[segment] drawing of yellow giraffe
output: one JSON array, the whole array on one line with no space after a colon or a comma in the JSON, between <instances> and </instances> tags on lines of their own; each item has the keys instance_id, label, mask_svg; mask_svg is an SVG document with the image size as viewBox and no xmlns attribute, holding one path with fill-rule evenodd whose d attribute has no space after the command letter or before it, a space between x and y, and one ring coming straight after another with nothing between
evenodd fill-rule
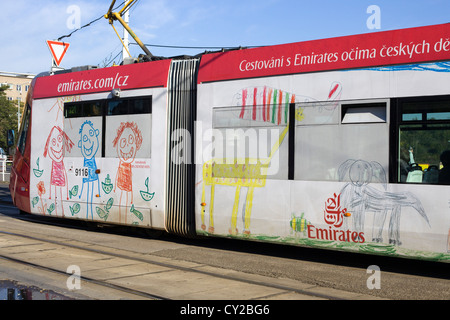
<instances>
[{"instance_id":1,"label":"drawing of yellow giraffe","mask_svg":"<svg viewBox=\"0 0 450 320\"><path fill-rule=\"evenodd\" d=\"M215 185L230 186L235 186L236 190L229 233L234 236L238 233L237 226L237 219L240 196L241 188L247 187L248 191L245 204L244 225L243 235L250 235L250 221L252 208L254 188L263 188L266 184L267 173L272 159L289 131L289 125L287 125L278 140L272 148L268 159L256 159L252 158L238 159L234 159L234 163L229 164L228 159L213 159L203 164L202 211L201 215L202 225L202 230L206 230L205 219L205 186L211 186L211 199L209 205L209 224L208 233L214 233L214 205Z\"/></svg>"},{"instance_id":2,"label":"drawing of yellow giraffe","mask_svg":"<svg viewBox=\"0 0 450 320\"><path fill-rule=\"evenodd\" d=\"M309 97L301 96L277 89L265 86L259 87L244 88L232 98L236 105L241 107L240 114L236 114L236 118L263 123L271 123L276 126L285 125L286 127L273 147L267 159L242 158L234 159L212 159L203 164L203 180L201 206L202 204L201 216L202 230L206 231L205 216L207 203L205 201L205 186L211 186L211 197L209 205L209 224L208 233L214 233L214 207L215 187L219 185L236 187L235 195L231 219L231 227L228 232L232 235L237 235L237 218L239 207L241 189L244 187L248 188L244 211L244 235L250 236L250 222L253 203L254 188L261 188L265 187L269 167L273 157L279 149L289 131L289 113L290 105L301 101L310 102L316 100ZM330 116L335 110L342 94L342 87L340 83L333 82L330 89L327 102L324 107L319 103L315 108L318 113ZM295 107L294 114L296 121L300 122L305 119L305 109L301 107Z\"/></svg>"}]
</instances>

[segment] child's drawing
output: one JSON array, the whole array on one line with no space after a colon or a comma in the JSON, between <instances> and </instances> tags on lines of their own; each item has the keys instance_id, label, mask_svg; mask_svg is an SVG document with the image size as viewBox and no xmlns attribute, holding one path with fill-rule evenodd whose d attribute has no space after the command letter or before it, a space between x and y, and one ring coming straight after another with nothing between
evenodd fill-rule
<instances>
[{"instance_id":1,"label":"child's drawing","mask_svg":"<svg viewBox=\"0 0 450 320\"><path fill-rule=\"evenodd\" d=\"M95 157L99 148L99 130L94 128L93 122L89 121L85 121L82 125L79 132L80 138L78 145L84 158L84 168L87 169L87 176L83 178L83 182L81 192L79 198L81 199L83 192L85 184L87 184L87 209L86 218L89 218L89 212L93 220L93 209L92 205L94 193L94 185L97 181L98 195L100 195L100 184L99 180L98 173L96 173L97 167Z\"/></svg>"},{"instance_id":2,"label":"child's drawing","mask_svg":"<svg viewBox=\"0 0 450 320\"><path fill-rule=\"evenodd\" d=\"M70 152L74 145L74 144L63 130L59 127L56 126L52 128L47 140L44 151L44 157L49 156L52 161L51 177L50 184L49 199L52 199L52 185L54 189L55 202L54 206L56 215L58 213L56 200L58 197L58 189L61 201L63 198L63 189L66 189L66 197L69 201L69 194L67 177L67 173L65 169L64 163L65 151ZM61 202L61 208L62 216L64 216L64 210Z\"/></svg>"},{"instance_id":3,"label":"child's drawing","mask_svg":"<svg viewBox=\"0 0 450 320\"><path fill-rule=\"evenodd\" d=\"M250 221L252 209L254 189L264 187L266 183L266 179L268 170L273 157L276 153L287 134L289 130L289 126L287 126L272 149L268 159L246 159L229 164L226 159L214 159L205 163L203 167L203 178L202 203L205 203L205 186L211 186L210 215L208 233L214 233L214 207L215 185L236 186L236 191L232 214L231 227L229 232L232 236L238 234L237 225L237 220L240 195L242 186L248 188L245 204L245 212L243 213L244 221L244 235L250 235ZM204 211L202 211L202 229L206 230Z\"/></svg>"},{"instance_id":4,"label":"child's drawing","mask_svg":"<svg viewBox=\"0 0 450 320\"><path fill-rule=\"evenodd\" d=\"M37 185L39 197L34 198L33 201L33 208L38 202L40 198L41 206L42 207L38 207L39 212L44 215L45 215L45 211L47 210L47 205L43 203L42 198L42 197L46 192L45 185L43 181L40 181Z\"/></svg>"},{"instance_id":5,"label":"child's drawing","mask_svg":"<svg viewBox=\"0 0 450 320\"><path fill-rule=\"evenodd\" d=\"M391 213L389 225L389 243L395 245L401 245L400 236L400 218L403 208L410 207L417 211L429 225L429 220L419 199L413 194L409 192L404 192L392 193L387 191L387 182L385 170L379 163L360 160L348 160L339 167L339 177L341 181L346 180L347 176L351 182L347 183L341 191L341 197L342 205L352 214L354 231L363 232L366 212L375 212L374 218L373 237L372 241L377 242L383 242L382 233L385 221L389 212ZM373 185L370 185L375 182L381 183L384 190L380 190Z\"/></svg>"},{"instance_id":6,"label":"child's drawing","mask_svg":"<svg viewBox=\"0 0 450 320\"><path fill-rule=\"evenodd\" d=\"M152 200L155 194L155 192L151 193L149 191L149 180L148 176L145 182L146 190L147 191L141 190L140 192L142 199L147 202Z\"/></svg>"},{"instance_id":7,"label":"child's drawing","mask_svg":"<svg viewBox=\"0 0 450 320\"><path fill-rule=\"evenodd\" d=\"M40 170L39 166L40 158L38 158L36 162L37 168L38 169L33 169L34 176L38 178L42 176L44 171L42 170Z\"/></svg>"},{"instance_id":8,"label":"child's drawing","mask_svg":"<svg viewBox=\"0 0 450 320\"><path fill-rule=\"evenodd\" d=\"M109 174L107 174L107 177L106 177L104 182L102 182L102 188L105 193L108 194L113 190L113 184L111 183L111 179Z\"/></svg>"},{"instance_id":9,"label":"child's drawing","mask_svg":"<svg viewBox=\"0 0 450 320\"><path fill-rule=\"evenodd\" d=\"M114 191L118 188L121 190L119 204L119 223L122 215L121 206L124 204L126 208L133 204L133 193L132 170L132 163L134 162L137 152L141 148L143 140L141 132L135 122L123 122L118 129L116 137L113 142L113 146L117 149L117 154L120 160L115 183ZM125 214L125 223L127 223L127 214Z\"/></svg>"},{"instance_id":10,"label":"child's drawing","mask_svg":"<svg viewBox=\"0 0 450 320\"><path fill-rule=\"evenodd\" d=\"M289 122L289 105L301 101L313 101L314 99L271 88L264 86L244 89L233 97L234 104L241 107L238 113L234 114L234 118L263 123L269 122L277 126L285 126L285 128L272 148L269 156L265 159L213 159L204 163L203 168L202 210L201 217L202 224L201 228L206 231L205 214L206 201L205 196L205 186L211 186L211 196L209 206L209 222L208 233L214 233L214 207L215 187L219 185L236 187L234 202L231 217L231 226L228 232L232 235L238 234L237 219L239 207L241 188L248 187L243 214L244 225L243 236L251 235L250 226L254 192L255 188L265 188L268 170L274 156L277 152L288 134L290 125L295 126ZM327 96L327 105L324 109L319 103L316 112L325 114L329 117L335 110L342 95L342 85L334 81ZM295 107L295 121L303 121L305 117L303 107Z\"/></svg>"},{"instance_id":11,"label":"child's drawing","mask_svg":"<svg viewBox=\"0 0 450 320\"><path fill-rule=\"evenodd\" d=\"M48 111L49 112L50 112L55 108L57 109L55 122L56 121L58 121L60 113L61 113L63 118L64 118L64 104L70 102L74 102L81 101L81 97L79 96L68 96L66 97L59 97L55 103Z\"/></svg>"},{"instance_id":12,"label":"child's drawing","mask_svg":"<svg viewBox=\"0 0 450 320\"><path fill-rule=\"evenodd\" d=\"M303 212L300 217L296 216L295 216L293 212L291 218L290 222L291 232L293 231L295 234L296 239L298 235L298 234L302 233L304 237L305 236L306 236L308 225L310 225L310 223L305 217L305 213Z\"/></svg>"}]
</instances>

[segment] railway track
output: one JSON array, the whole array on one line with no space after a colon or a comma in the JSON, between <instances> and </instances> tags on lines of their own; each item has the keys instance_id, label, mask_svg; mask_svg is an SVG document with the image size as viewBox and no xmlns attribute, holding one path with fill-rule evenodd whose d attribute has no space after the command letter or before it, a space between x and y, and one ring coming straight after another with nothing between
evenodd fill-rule
<instances>
[{"instance_id":1,"label":"railway track","mask_svg":"<svg viewBox=\"0 0 450 320\"><path fill-rule=\"evenodd\" d=\"M369 256L357 256L358 260L343 268L333 264L345 258L353 261L354 256L335 254L322 255L309 251L303 254L313 255L311 262L288 258L299 251L277 246L265 246L246 244L245 248L240 247L243 243L226 240L204 239L189 241L167 235L159 239L150 239L128 228L89 228L81 221L29 215L19 215L14 207L2 205L4 214L0 214L0 279L21 280L13 276L15 268L20 270L19 277L35 270L34 274L41 272L48 275L48 282L43 281L41 286L29 284L57 292L53 278L59 278L56 288L78 299L88 299L113 300L117 299L186 300L297 300L394 299L414 298L414 290L419 290L423 299L439 299L446 296L447 273L442 265L409 262L406 270L403 259L397 262L384 259L375 261ZM383 290L373 292L355 287L360 283L365 286L368 277L364 266L373 262L380 265L383 271ZM71 275L67 268L71 265L79 265L82 290L69 291L65 283ZM288 250L278 256L275 248ZM5 265L9 265L13 275L4 271ZM405 278L410 285L405 292ZM349 283L349 291L343 283ZM47 283L54 284L49 289ZM86 293L90 287L96 288ZM422 277L414 277L415 273ZM409 275L403 273L409 270Z\"/></svg>"},{"instance_id":2,"label":"railway track","mask_svg":"<svg viewBox=\"0 0 450 320\"><path fill-rule=\"evenodd\" d=\"M166 291L153 281L158 279L158 274L171 275L166 280L170 282L170 278L181 286L204 288L197 292L193 289L189 299L221 299L220 290L231 286L237 299L282 299L288 296L295 296L299 299L312 299L341 300L346 298L337 294L328 294L311 285L307 288L301 288L283 283L272 282L274 279L235 272L231 272L192 263L173 263L165 259L130 253L120 252L111 248L68 243L63 241L5 231L0 231L0 258L9 262L55 274L68 278L72 275L67 272L67 265L79 262L81 271L79 278L82 284L87 283L126 293L128 297L134 296L138 299L167 300L189 298L181 293L182 289L177 293L170 289L171 285L168 282ZM251 297L239 296L240 289L249 291L254 290L262 293ZM120 274L117 272L105 277L107 270L112 268L121 268ZM148 279L147 285L135 285L136 278ZM112 265L108 268L104 267L108 262ZM72 260L68 260L67 256L74 256ZM132 271L134 267L143 271ZM102 277L100 270L105 270Z\"/></svg>"},{"instance_id":3,"label":"railway track","mask_svg":"<svg viewBox=\"0 0 450 320\"><path fill-rule=\"evenodd\" d=\"M149 299L154 300L168 300L167 298L154 295L148 293L117 285L112 284L105 281L98 280L86 277L80 276L80 281L86 282L101 286L106 288L111 289L129 294L141 298ZM7 261L26 266L42 270L64 276L71 276L67 272L38 264L29 262L23 260L0 255L0 259L7 260Z\"/></svg>"},{"instance_id":4,"label":"railway track","mask_svg":"<svg viewBox=\"0 0 450 320\"><path fill-rule=\"evenodd\" d=\"M95 244L40 234L23 233L13 229L0 231L0 258L11 263L39 270L65 278L71 276L66 269L70 265L78 265L81 271L79 278L82 284L88 284L114 291L116 296L123 292L127 299L171 300L188 299L192 300L227 299L231 297L238 300L263 299L281 300L286 299L338 300L355 299L365 299L373 297L310 285L287 279L277 279L213 267L203 264L176 260ZM22 216L19 220L34 222L37 218L40 224L45 223L50 227L61 226L58 220L32 216Z\"/></svg>"}]
</instances>

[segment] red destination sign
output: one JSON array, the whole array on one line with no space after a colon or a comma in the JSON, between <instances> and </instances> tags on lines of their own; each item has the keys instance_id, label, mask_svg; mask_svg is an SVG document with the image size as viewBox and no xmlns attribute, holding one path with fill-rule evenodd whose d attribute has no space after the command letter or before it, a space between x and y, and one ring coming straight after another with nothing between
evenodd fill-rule
<instances>
[{"instance_id":1,"label":"red destination sign","mask_svg":"<svg viewBox=\"0 0 450 320\"><path fill-rule=\"evenodd\" d=\"M216 81L312 72L334 70L416 63L445 60L450 60L450 23L431 26L397 30L342 37L251 49L216 53L202 56L198 83Z\"/></svg>"},{"instance_id":2,"label":"red destination sign","mask_svg":"<svg viewBox=\"0 0 450 320\"><path fill-rule=\"evenodd\" d=\"M33 98L36 99L61 96L67 96L103 92L107 92L116 89L124 90L157 87L167 87L168 76L171 60L165 60L145 63L99 69L94 69L85 71L61 74L39 78L37 78Z\"/></svg>"}]
</instances>

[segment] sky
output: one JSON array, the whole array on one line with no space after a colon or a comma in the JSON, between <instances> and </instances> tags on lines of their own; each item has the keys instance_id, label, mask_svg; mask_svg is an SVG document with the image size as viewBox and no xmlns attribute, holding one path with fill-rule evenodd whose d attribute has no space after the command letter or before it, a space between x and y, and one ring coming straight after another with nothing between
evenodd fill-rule
<instances>
[{"instance_id":1,"label":"sky","mask_svg":"<svg viewBox=\"0 0 450 320\"><path fill-rule=\"evenodd\" d=\"M407 28L446 23L450 22L450 0L238 0L139 0L132 8L130 14L130 26L144 44L189 47L202 47L201 49L148 47L153 55L168 57L180 55L195 55L205 51L207 47L241 47L272 45ZM44 71L49 71L51 66L51 55L45 40L55 40L104 15L111 4L111 0L37 0L16 0L12 1L0 0L2 11L0 22L3 43L0 47L0 71L37 74ZM62 40L71 45L61 64L65 68L87 65L110 66L112 62L121 63L121 42L106 19L102 19ZM136 57L143 52L137 45L130 45L131 54ZM115 26L122 37L123 27L116 21ZM373 5L379 7L379 14L367 9ZM119 6L124 0L117 0L115 7ZM372 22L380 22L378 27Z\"/></svg>"}]
</instances>

